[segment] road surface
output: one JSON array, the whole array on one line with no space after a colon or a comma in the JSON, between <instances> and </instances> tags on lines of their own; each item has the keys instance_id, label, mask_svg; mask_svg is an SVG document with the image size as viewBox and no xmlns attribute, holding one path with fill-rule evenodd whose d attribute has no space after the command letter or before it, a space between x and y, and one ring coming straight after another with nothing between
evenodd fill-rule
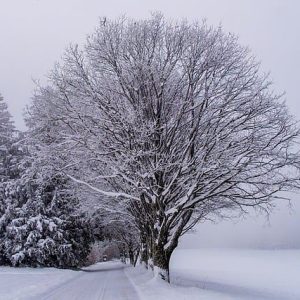
<instances>
[{"instance_id":1,"label":"road surface","mask_svg":"<svg viewBox=\"0 0 300 300\"><path fill-rule=\"evenodd\" d=\"M107 262L97 264L83 270L75 277L55 288L35 298L34 300L139 300L137 293L124 272L125 266L118 262Z\"/></svg>"}]
</instances>

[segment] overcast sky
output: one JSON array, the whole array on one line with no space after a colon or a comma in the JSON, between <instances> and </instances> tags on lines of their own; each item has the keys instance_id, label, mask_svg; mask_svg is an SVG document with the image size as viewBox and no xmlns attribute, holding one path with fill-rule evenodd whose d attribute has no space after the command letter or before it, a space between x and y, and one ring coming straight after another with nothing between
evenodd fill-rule
<instances>
[{"instance_id":1,"label":"overcast sky","mask_svg":"<svg viewBox=\"0 0 300 300\"><path fill-rule=\"evenodd\" d=\"M300 20L299 16L300 0L143 0L0 0L0 91L6 100L13 115L18 128L25 129L22 117L22 111L29 102L34 88L33 79L43 79L55 62L59 60L65 48L70 42L83 44L87 34L92 32L97 23L100 16L115 17L125 14L132 17L141 18L147 17L151 11L160 11L170 18L186 18L190 20L200 20L205 18L209 24L216 25L222 24L225 31L229 31L238 35L242 44L249 46L260 61L265 72L270 71L274 84L274 89L280 92L285 91L287 105L300 121L299 75L300 65ZM300 205L295 202L295 213L288 211L283 204L271 219L271 226L267 225L264 219L257 220L252 218L234 225L224 222L218 225L201 225L197 236L189 237L185 240L185 245L190 245L194 242L207 245L272 245L300 243L299 233L300 223ZM292 196L297 201L298 196ZM204 234L208 232L213 234Z\"/></svg>"}]
</instances>

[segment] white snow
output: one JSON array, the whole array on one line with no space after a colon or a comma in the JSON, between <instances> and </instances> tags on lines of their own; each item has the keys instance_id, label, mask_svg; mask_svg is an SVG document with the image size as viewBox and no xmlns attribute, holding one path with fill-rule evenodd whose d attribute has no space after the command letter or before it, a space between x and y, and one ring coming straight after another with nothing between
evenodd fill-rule
<instances>
[{"instance_id":1,"label":"white snow","mask_svg":"<svg viewBox=\"0 0 300 300\"><path fill-rule=\"evenodd\" d=\"M205 300L264 300L300 300L300 250L254 250L232 249L183 249L175 251L171 261L171 286L163 282L153 279L151 273L147 272L140 268L138 270L130 269L126 270L141 295L143 300L165 300L169 299L184 300L204 299Z\"/></svg>"},{"instance_id":2,"label":"white snow","mask_svg":"<svg viewBox=\"0 0 300 300\"><path fill-rule=\"evenodd\" d=\"M272 300L281 299L300 299L300 250L265 250L221 249L196 249L191 250L179 250L175 252L171 263L174 283L189 286L197 286L206 291L218 292L231 297L231 299L268 299Z\"/></svg>"},{"instance_id":3,"label":"white snow","mask_svg":"<svg viewBox=\"0 0 300 300\"><path fill-rule=\"evenodd\" d=\"M175 251L171 264L171 285L153 277L153 273L148 271L143 266L123 268L126 267L118 262L101 263L87 268L86 272L54 269L50 268L40 269L25 268L21 269L4 267L0 267L0 300L35 299L69 299L97 299L162 300L292 300L300 299L300 250L257 250L225 249L184 249Z\"/></svg>"},{"instance_id":4,"label":"white snow","mask_svg":"<svg viewBox=\"0 0 300 300\"><path fill-rule=\"evenodd\" d=\"M85 268L81 271L61 270L50 268L39 269L27 268L22 269L2 267L0 269L0 300L55 300L53 299L69 300L138 300L137 294L124 272L125 265L119 262L112 261L112 262L99 263L89 267Z\"/></svg>"},{"instance_id":5,"label":"white snow","mask_svg":"<svg viewBox=\"0 0 300 300\"><path fill-rule=\"evenodd\" d=\"M183 287L172 285L167 284L169 283L164 282L156 277L153 277L152 271L147 271L143 266L139 266L135 268L129 268L125 269L125 273L126 273L131 283L134 287L138 295L140 300L228 300L231 298L214 297L216 293L207 292L203 293L198 288L190 287ZM209 298L206 297L209 296Z\"/></svg>"},{"instance_id":6,"label":"white snow","mask_svg":"<svg viewBox=\"0 0 300 300\"><path fill-rule=\"evenodd\" d=\"M16 300L31 299L36 296L56 287L77 276L79 272L68 270L62 270L51 268L20 268L0 267L0 300Z\"/></svg>"}]
</instances>

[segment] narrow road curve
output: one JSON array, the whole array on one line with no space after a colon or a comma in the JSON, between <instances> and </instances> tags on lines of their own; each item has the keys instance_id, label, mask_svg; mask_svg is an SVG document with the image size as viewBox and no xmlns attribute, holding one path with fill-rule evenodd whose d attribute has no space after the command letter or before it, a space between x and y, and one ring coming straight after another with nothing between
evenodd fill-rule
<instances>
[{"instance_id":1,"label":"narrow road curve","mask_svg":"<svg viewBox=\"0 0 300 300\"><path fill-rule=\"evenodd\" d=\"M137 293L124 272L125 266L119 262L107 262L105 263L100 263L87 268L81 271L79 275L50 291L36 298L40 300L139 300Z\"/></svg>"}]
</instances>

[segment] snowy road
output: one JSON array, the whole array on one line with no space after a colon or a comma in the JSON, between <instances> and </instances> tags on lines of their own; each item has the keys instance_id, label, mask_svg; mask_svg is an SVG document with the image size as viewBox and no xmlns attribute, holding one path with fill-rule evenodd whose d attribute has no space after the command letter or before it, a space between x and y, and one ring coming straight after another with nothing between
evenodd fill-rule
<instances>
[{"instance_id":1,"label":"snowy road","mask_svg":"<svg viewBox=\"0 0 300 300\"><path fill-rule=\"evenodd\" d=\"M75 278L73 278L52 290L36 297L35 300L79 300L120 300L138 300L139 298L134 288L125 274L124 269L124 265L118 262L108 262L106 263L101 263L85 269L84 271L79 273Z\"/></svg>"}]
</instances>

